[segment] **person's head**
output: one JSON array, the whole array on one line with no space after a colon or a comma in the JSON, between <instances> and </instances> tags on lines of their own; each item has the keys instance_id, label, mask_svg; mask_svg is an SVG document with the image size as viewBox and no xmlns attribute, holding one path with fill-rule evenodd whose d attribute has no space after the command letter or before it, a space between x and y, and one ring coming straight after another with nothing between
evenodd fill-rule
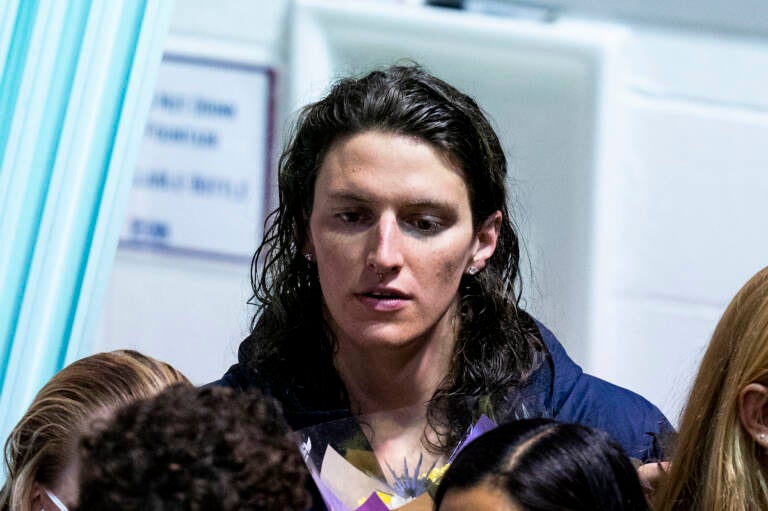
<instances>
[{"instance_id":1,"label":"person's head","mask_svg":"<svg viewBox=\"0 0 768 511\"><path fill-rule=\"evenodd\" d=\"M768 321L768 268L764 268L750 279L739 291L727 307L716 328L703 358L682 417L669 471L656 495L658 510L707 509L740 510L768 508L768 482L765 477L768 466Z\"/></svg>"},{"instance_id":2,"label":"person's head","mask_svg":"<svg viewBox=\"0 0 768 511\"><path fill-rule=\"evenodd\" d=\"M484 113L472 98L416 66L394 66L338 81L324 98L303 108L280 161L279 202L253 263L254 296L259 308L254 320L254 331L241 350L241 355L262 373L278 366L267 360L288 360L293 373L313 374L311 381L333 381L332 375L316 376L318 371L332 372L331 357L344 341L363 349L386 345L398 345L448 334L452 368L441 389L443 394L461 398L471 387L492 396L520 381L533 362L531 346L537 344L531 319L517 308L518 240L508 213L505 185L507 166L501 144ZM292 375L294 387L314 387ZM302 370L299 354L306 354L308 370Z\"/></svg>"},{"instance_id":3,"label":"person's head","mask_svg":"<svg viewBox=\"0 0 768 511\"><path fill-rule=\"evenodd\" d=\"M74 362L57 373L38 393L27 411L13 430L5 444L5 465L7 478L0 494L0 511L57 510L56 499L71 507L77 500L77 474L79 465L76 450L78 438L91 420L108 414L115 409L133 401L153 396L169 385L189 382L182 374L167 364L130 350L120 350L96 354Z\"/></svg>"},{"instance_id":4,"label":"person's head","mask_svg":"<svg viewBox=\"0 0 768 511\"><path fill-rule=\"evenodd\" d=\"M361 134L398 136L427 145L447 168L461 179L470 209L472 227L477 231L497 213L502 213L498 224L499 238L489 264L498 278L514 280L517 271L518 243L508 214L505 184L507 170L506 159L500 142L484 113L473 99L445 82L415 66L393 66L385 69L374 71L360 78L347 78L336 83L326 97L302 110L291 140L282 157L280 179L281 233L287 236L297 271L307 271L302 253L311 252L310 222L317 192L316 183L330 152L352 136ZM385 147L394 151L401 151L400 147ZM479 271L486 263L482 261L476 267Z\"/></svg>"},{"instance_id":5,"label":"person's head","mask_svg":"<svg viewBox=\"0 0 768 511\"><path fill-rule=\"evenodd\" d=\"M620 446L605 433L582 425L556 422L549 419L527 419L505 424L481 436L463 449L457 456L442 479L435 496L435 511L546 511L550 510L577 511L607 510L612 511L647 510L648 508L636 470Z\"/></svg>"},{"instance_id":6,"label":"person's head","mask_svg":"<svg viewBox=\"0 0 768 511\"><path fill-rule=\"evenodd\" d=\"M108 421L82 440L81 449L82 461L79 509L118 509L124 511L205 509L215 511L302 511L310 504L305 486L307 472L297 445L292 439L276 402L256 392L235 394L231 389L218 387L190 388L176 385L154 398L134 403L121 409Z\"/></svg>"},{"instance_id":7,"label":"person's head","mask_svg":"<svg viewBox=\"0 0 768 511\"><path fill-rule=\"evenodd\" d=\"M488 266L487 271L472 277L472 281L499 279L507 291L513 291L519 254L518 241L508 213L505 184L507 169L505 156L498 138L485 115L472 98L416 66L393 66L382 70L374 71L360 78L347 78L336 83L326 97L305 107L300 113L292 137L281 158L279 183L280 205L275 214L275 227L272 232L279 242L281 263L289 265L295 278L309 287L315 286L317 270L322 273L323 254L314 253L311 226L317 193L317 181L322 169L329 166L326 156L356 135L366 134L369 141L392 142L389 146L377 148L363 146L362 150L400 152L407 140L425 145L422 149L431 153L426 158L439 160L445 174L454 174L460 181L461 191L469 207L471 227L478 233L490 219L495 231L491 253L481 255L474 267L478 272ZM306 264L305 255L318 257L319 268ZM468 274L469 262L460 269ZM457 283L452 294L461 292ZM410 168L414 175L419 169ZM383 262L384 270L391 269ZM351 169L344 167L345 175Z\"/></svg>"}]
</instances>

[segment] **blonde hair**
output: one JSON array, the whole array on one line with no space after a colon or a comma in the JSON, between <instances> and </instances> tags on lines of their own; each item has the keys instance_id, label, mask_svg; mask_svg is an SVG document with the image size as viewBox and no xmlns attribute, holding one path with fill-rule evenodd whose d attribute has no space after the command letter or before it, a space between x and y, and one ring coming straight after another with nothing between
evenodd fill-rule
<instances>
[{"instance_id":1,"label":"blonde hair","mask_svg":"<svg viewBox=\"0 0 768 511\"><path fill-rule=\"evenodd\" d=\"M765 473L760 462L763 450L744 429L740 423L738 403L740 391L750 383L768 384L768 268L763 268L744 285L730 303L718 324L702 361L683 415L670 470L654 498L657 511L693 510L743 511L768 509L768 492Z\"/></svg>"},{"instance_id":2,"label":"blonde hair","mask_svg":"<svg viewBox=\"0 0 768 511\"><path fill-rule=\"evenodd\" d=\"M74 455L77 440L82 429L93 418L136 400L152 397L171 384L190 384L184 375L169 365L131 350L118 350L112 352L96 354L74 362L57 373L38 393L26 413L12 431L5 444L5 465L7 478L0 492L0 511L32 511L31 505L34 482L49 487Z\"/></svg>"}]
</instances>

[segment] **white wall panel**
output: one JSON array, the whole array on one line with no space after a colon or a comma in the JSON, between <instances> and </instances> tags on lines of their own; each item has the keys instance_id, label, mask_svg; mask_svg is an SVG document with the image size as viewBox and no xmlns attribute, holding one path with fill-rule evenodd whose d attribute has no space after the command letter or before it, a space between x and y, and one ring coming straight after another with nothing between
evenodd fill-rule
<instances>
[{"instance_id":1,"label":"white wall panel","mask_svg":"<svg viewBox=\"0 0 768 511\"><path fill-rule=\"evenodd\" d=\"M599 344L599 350L594 351L593 364L598 367L600 376L637 392L658 406L674 424L687 397L692 380L721 311L718 307L692 305L624 296L616 298L613 311L621 326L611 334L606 328Z\"/></svg>"},{"instance_id":2,"label":"white wall panel","mask_svg":"<svg viewBox=\"0 0 768 511\"><path fill-rule=\"evenodd\" d=\"M619 242L621 259L634 270L625 273L619 281L624 291L651 297L691 302L724 305L730 299L735 283L744 282L754 273L768 263L768 238L756 234L768 230L768 153L762 149L768 137L768 115L658 100L649 101L636 97L630 99L627 111L626 143L621 162L626 203L621 212L625 225Z\"/></svg>"},{"instance_id":3,"label":"white wall panel","mask_svg":"<svg viewBox=\"0 0 768 511\"><path fill-rule=\"evenodd\" d=\"M587 366L593 372L636 391L660 405L671 419L676 419L706 344L727 303L750 276L768 264L768 238L761 235L768 227L768 157L762 148L768 136L768 113L764 107L767 76L763 76L768 47L753 41L659 32L634 33L624 50L624 83L619 101L613 180L613 222L604 237L612 246L613 261L609 269L602 306L606 336L595 336Z\"/></svg>"},{"instance_id":4,"label":"white wall panel","mask_svg":"<svg viewBox=\"0 0 768 511\"><path fill-rule=\"evenodd\" d=\"M120 250L116 259L101 323L99 350L131 348L168 362L186 374L194 383L201 384L220 378L228 367L236 361L237 347L248 331L248 322L252 313L246 303L249 297L248 266L177 258Z\"/></svg>"}]
</instances>

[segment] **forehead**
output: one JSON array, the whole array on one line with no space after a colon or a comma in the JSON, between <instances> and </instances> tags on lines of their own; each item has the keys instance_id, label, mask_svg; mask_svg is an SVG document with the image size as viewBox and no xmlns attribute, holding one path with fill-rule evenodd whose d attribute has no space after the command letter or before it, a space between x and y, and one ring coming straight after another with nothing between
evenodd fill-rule
<instances>
[{"instance_id":1,"label":"forehead","mask_svg":"<svg viewBox=\"0 0 768 511\"><path fill-rule=\"evenodd\" d=\"M463 489L454 488L447 491L441 504L439 511L522 511L524 509L515 502L502 490L489 484L482 483L469 488Z\"/></svg>"},{"instance_id":2,"label":"forehead","mask_svg":"<svg viewBox=\"0 0 768 511\"><path fill-rule=\"evenodd\" d=\"M469 195L463 172L430 143L416 137L373 131L367 131L342 138L334 143L323 160L315 186L315 196L324 195L343 197L350 195L373 199L427 200L437 202L469 202Z\"/></svg>"}]
</instances>

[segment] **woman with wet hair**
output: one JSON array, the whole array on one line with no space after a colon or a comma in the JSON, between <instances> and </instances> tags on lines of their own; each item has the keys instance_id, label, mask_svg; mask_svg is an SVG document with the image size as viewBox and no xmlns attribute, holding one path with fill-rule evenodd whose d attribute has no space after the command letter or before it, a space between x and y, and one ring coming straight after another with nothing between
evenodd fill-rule
<instances>
[{"instance_id":1,"label":"woman with wet hair","mask_svg":"<svg viewBox=\"0 0 768 511\"><path fill-rule=\"evenodd\" d=\"M636 470L620 446L605 433L579 424L561 423L548 419L526 419L502 425L478 438L460 452L446 473L435 495L435 511L549 511L555 509L565 511L646 511L648 507Z\"/></svg>"},{"instance_id":2,"label":"woman with wet hair","mask_svg":"<svg viewBox=\"0 0 768 511\"><path fill-rule=\"evenodd\" d=\"M119 407L137 400L150 397L172 384L190 384L185 376L169 365L131 350L119 350L93 355L74 362L57 373L38 393L27 411L13 430L5 444L5 471L7 478L0 492L0 511L60 511L76 505L79 463L76 453L79 436L95 418L104 417Z\"/></svg>"},{"instance_id":3,"label":"woman with wet hair","mask_svg":"<svg viewBox=\"0 0 768 511\"><path fill-rule=\"evenodd\" d=\"M253 257L252 278L256 311L251 333L240 346L239 360L218 383L240 390L257 388L280 399L291 427L301 429L334 420L365 416L366 439L378 458L403 466L402 453L425 451L444 461L482 413L499 421L528 416L547 416L606 429L635 458L647 460L658 456L653 437L672 428L659 410L638 395L582 373L551 332L520 308L519 243L507 205L507 163L502 147L485 114L472 98L416 66L394 66L338 81L326 96L302 109L279 162L279 205L268 219L264 240Z\"/></svg>"},{"instance_id":4,"label":"woman with wet hair","mask_svg":"<svg viewBox=\"0 0 768 511\"><path fill-rule=\"evenodd\" d=\"M768 268L764 268L750 279L739 291L729 304L716 327L693 384L688 401L684 409L669 469L655 496L655 509L662 511L693 510L754 511L768 509Z\"/></svg>"}]
</instances>

